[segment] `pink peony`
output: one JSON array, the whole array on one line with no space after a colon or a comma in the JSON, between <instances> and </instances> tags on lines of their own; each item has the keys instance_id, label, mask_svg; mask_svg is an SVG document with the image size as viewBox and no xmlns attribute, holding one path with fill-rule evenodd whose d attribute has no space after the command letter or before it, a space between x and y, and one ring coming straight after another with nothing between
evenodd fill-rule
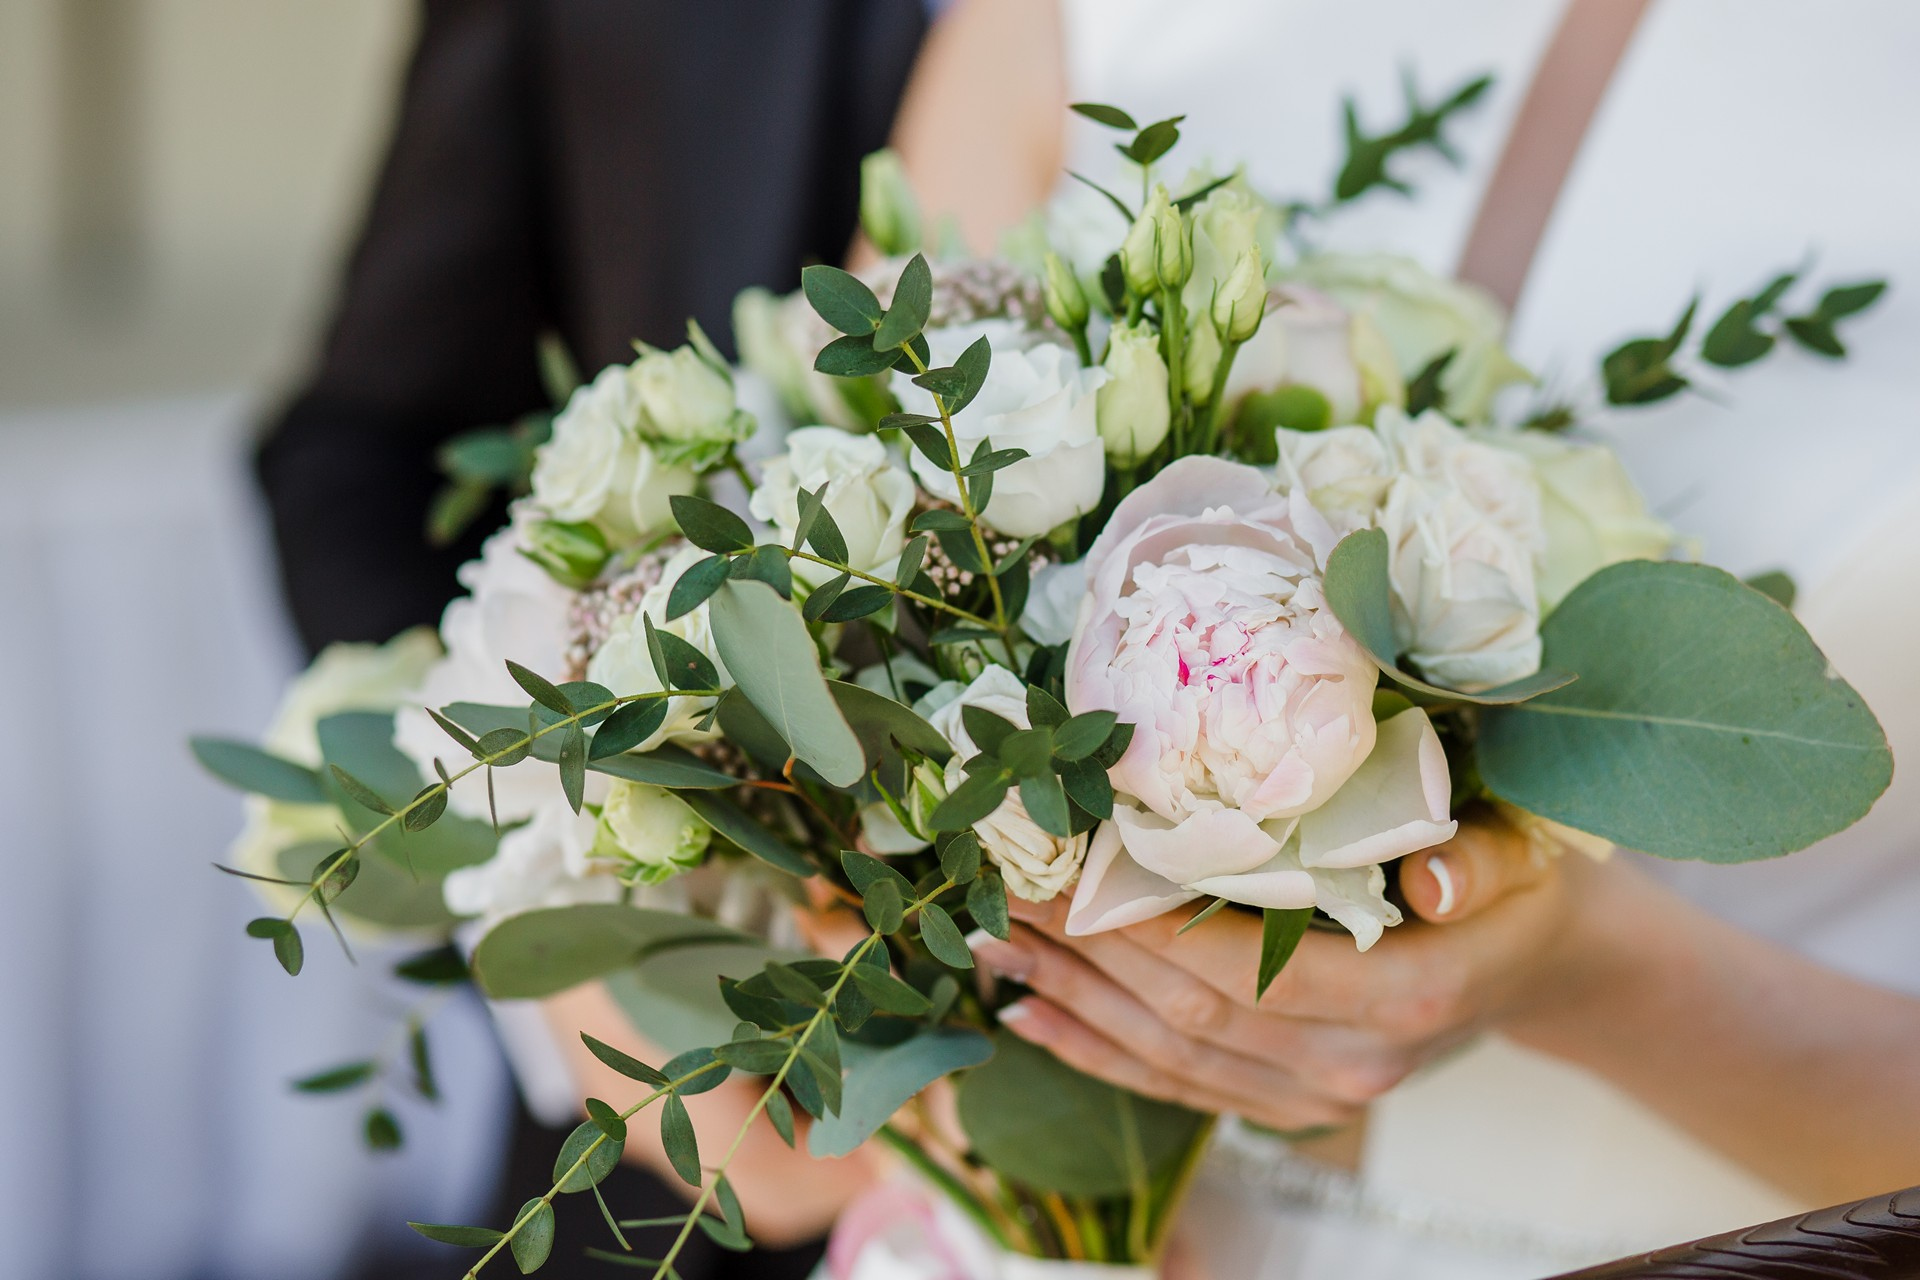
<instances>
[{"instance_id":1,"label":"pink peony","mask_svg":"<svg viewBox=\"0 0 1920 1280\"><path fill-rule=\"evenodd\" d=\"M1121 503L1087 558L1089 586L1069 653L1066 692L1071 711L1111 710L1136 728L1130 747L1108 774L1116 791L1115 815L1096 834L1069 914L1069 932L1085 934L1135 923L1205 895L1270 909L1318 906L1347 926L1365 948L1400 916L1385 899L1381 863L1450 838L1448 769L1426 713L1409 709L1377 725L1371 709L1378 671L1325 605L1320 578L1333 530L1303 496L1279 496L1263 471L1217 459L1193 457L1176 462Z\"/></svg>"}]
</instances>

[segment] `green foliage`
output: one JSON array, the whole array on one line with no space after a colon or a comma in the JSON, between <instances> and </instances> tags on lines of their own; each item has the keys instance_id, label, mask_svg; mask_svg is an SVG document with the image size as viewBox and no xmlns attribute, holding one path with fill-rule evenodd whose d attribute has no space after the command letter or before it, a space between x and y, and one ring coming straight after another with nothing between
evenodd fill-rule
<instances>
[{"instance_id":1,"label":"green foliage","mask_svg":"<svg viewBox=\"0 0 1920 1280\"><path fill-rule=\"evenodd\" d=\"M363 1127L363 1139L367 1147L375 1151L395 1151L403 1145L403 1135L396 1117L384 1107L375 1107L366 1114Z\"/></svg>"},{"instance_id":2,"label":"green foliage","mask_svg":"<svg viewBox=\"0 0 1920 1280\"><path fill-rule=\"evenodd\" d=\"M1547 661L1580 673L1578 682L1528 703L1485 713L1478 745L1479 772L1495 795L1533 812L1635 849L1670 858L1733 863L1778 856L1807 846L1859 820L1890 781L1892 762L1883 732L1857 693L1833 672L1811 640L1781 605L1719 570L1700 565L1631 561L1600 570L1566 598L1541 629Z\"/></svg>"},{"instance_id":3,"label":"green foliage","mask_svg":"<svg viewBox=\"0 0 1920 1280\"><path fill-rule=\"evenodd\" d=\"M1672 330L1665 337L1632 339L1615 348L1602 359L1602 375L1607 402L1616 405L1642 405L1665 399L1691 386L1690 381L1673 368L1672 361L1691 329L1699 301L1697 297L1690 301Z\"/></svg>"},{"instance_id":4,"label":"green foliage","mask_svg":"<svg viewBox=\"0 0 1920 1280\"><path fill-rule=\"evenodd\" d=\"M460 1247L475 1248L489 1247L502 1239L504 1233L493 1229L467 1226L425 1223L410 1221L406 1224L421 1235L433 1241Z\"/></svg>"},{"instance_id":5,"label":"green foliage","mask_svg":"<svg viewBox=\"0 0 1920 1280\"><path fill-rule=\"evenodd\" d=\"M1392 626L1387 538L1380 529L1362 529L1346 536L1331 554L1323 583L1328 605L1352 637L1366 650L1383 674L1395 682L1416 704L1440 702L1500 706L1524 702L1571 683L1575 676L1545 666L1539 673L1474 695L1433 685L1407 672L1397 664L1398 649Z\"/></svg>"},{"instance_id":6,"label":"green foliage","mask_svg":"<svg viewBox=\"0 0 1920 1280\"><path fill-rule=\"evenodd\" d=\"M665 1087L669 1082L667 1076L637 1059L583 1032L580 1038L593 1055L611 1069L629 1078L654 1087Z\"/></svg>"},{"instance_id":7,"label":"green foliage","mask_svg":"<svg viewBox=\"0 0 1920 1280\"><path fill-rule=\"evenodd\" d=\"M1782 570L1772 570L1755 575L1745 580L1747 585L1767 596L1786 608L1791 609L1796 599L1797 587L1792 577Z\"/></svg>"},{"instance_id":8,"label":"green foliage","mask_svg":"<svg viewBox=\"0 0 1920 1280\"><path fill-rule=\"evenodd\" d=\"M1432 106L1425 106L1409 72L1403 82L1407 117L1400 126L1381 135L1368 135L1359 124L1356 104L1350 97L1343 101L1344 134L1348 153L1336 179L1330 206L1352 201L1372 190L1383 187L1407 196L1412 194L1411 186L1388 171L1390 163L1399 154L1427 147L1456 165L1461 161L1443 134L1449 119L1479 101L1492 85L1491 75L1475 77Z\"/></svg>"},{"instance_id":9,"label":"green foliage","mask_svg":"<svg viewBox=\"0 0 1920 1280\"><path fill-rule=\"evenodd\" d=\"M526 1202L516 1216L516 1231L510 1247L516 1265L522 1274L531 1274L545 1264L551 1253L555 1235L555 1215L551 1203L537 1198Z\"/></svg>"},{"instance_id":10,"label":"green foliage","mask_svg":"<svg viewBox=\"0 0 1920 1280\"><path fill-rule=\"evenodd\" d=\"M575 1193L589 1190L605 1179L618 1164L624 1144L606 1136L596 1122L588 1120L575 1128L564 1143L556 1159L552 1175L558 1191L565 1193Z\"/></svg>"},{"instance_id":11,"label":"green foliage","mask_svg":"<svg viewBox=\"0 0 1920 1280\"><path fill-rule=\"evenodd\" d=\"M661 1140L666 1155L675 1172L690 1186L700 1187L702 1180L696 1135L685 1104L676 1093L666 1098L661 1115Z\"/></svg>"},{"instance_id":12,"label":"green foliage","mask_svg":"<svg viewBox=\"0 0 1920 1280\"><path fill-rule=\"evenodd\" d=\"M716 553L727 553L749 549L754 545L753 535L745 521L728 509L705 498L686 494L674 494L669 499L674 518L686 538L697 546Z\"/></svg>"},{"instance_id":13,"label":"green foliage","mask_svg":"<svg viewBox=\"0 0 1920 1280\"><path fill-rule=\"evenodd\" d=\"M896 350L918 335L927 323L931 310L933 288L930 268L924 256L916 253L905 266L897 284L891 305L875 331L872 344L877 351Z\"/></svg>"},{"instance_id":14,"label":"green foliage","mask_svg":"<svg viewBox=\"0 0 1920 1280\"><path fill-rule=\"evenodd\" d=\"M485 993L496 999L542 998L635 963L670 947L717 943L754 945L754 939L722 925L677 913L612 904L586 904L525 911L500 923L483 937L472 958L473 975Z\"/></svg>"},{"instance_id":15,"label":"green foliage","mask_svg":"<svg viewBox=\"0 0 1920 1280\"><path fill-rule=\"evenodd\" d=\"M992 1042L980 1032L960 1028L929 1028L898 1044L878 1048L850 1043L842 1104L837 1113L813 1126L808 1139L809 1153L820 1159L846 1156L873 1135L900 1108L936 1080L987 1061L993 1052ZM855 980L878 971L856 966ZM912 991L890 978L896 989Z\"/></svg>"},{"instance_id":16,"label":"green foliage","mask_svg":"<svg viewBox=\"0 0 1920 1280\"><path fill-rule=\"evenodd\" d=\"M730 581L710 600L709 614L715 645L739 688L792 750L794 756L835 787L849 787L861 779L866 767L860 743L841 713L821 671L817 649L801 618L775 593L762 583Z\"/></svg>"},{"instance_id":17,"label":"green foliage","mask_svg":"<svg viewBox=\"0 0 1920 1280\"><path fill-rule=\"evenodd\" d=\"M977 1157L1008 1179L1038 1191L1090 1197L1121 1196L1168 1173L1202 1133L1206 1118L1183 1108L1147 1099L1076 1072L1045 1051L1003 1031L993 1036L993 1059L958 1078L959 1119Z\"/></svg>"},{"instance_id":18,"label":"green foliage","mask_svg":"<svg viewBox=\"0 0 1920 1280\"><path fill-rule=\"evenodd\" d=\"M436 461L448 481L433 498L425 526L430 545L449 546L486 510L498 490L510 495L527 492L536 449L551 438L553 412L540 411L524 415L510 425L482 428L453 438L439 450ZM554 401L561 405L571 390L571 386Z\"/></svg>"},{"instance_id":19,"label":"green foliage","mask_svg":"<svg viewBox=\"0 0 1920 1280\"><path fill-rule=\"evenodd\" d=\"M243 742L211 737L192 737L189 742L193 753L203 768L234 787L275 800L295 804L327 804L331 801L318 774L313 770Z\"/></svg>"},{"instance_id":20,"label":"green foliage","mask_svg":"<svg viewBox=\"0 0 1920 1280\"><path fill-rule=\"evenodd\" d=\"M932 955L942 963L956 969L971 969L974 965L973 958L957 926L945 909L930 902L922 908L919 915L920 938Z\"/></svg>"},{"instance_id":21,"label":"green foliage","mask_svg":"<svg viewBox=\"0 0 1920 1280\"><path fill-rule=\"evenodd\" d=\"M1304 936L1313 916L1313 908L1287 909L1269 909L1263 911L1262 940L1256 979L1256 998L1263 997L1273 982L1284 968Z\"/></svg>"},{"instance_id":22,"label":"green foliage","mask_svg":"<svg viewBox=\"0 0 1920 1280\"><path fill-rule=\"evenodd\" d=\"M448 945L414 955L396 963L393 971L396 976L406 981L427 985L451 985L467 981L470 975L458 948Z\"/></svg>"},{"instance_id":23,"label":"green foliage","mask_svg":"<svg viewBox=\"0 0 1920 1280\"><path fill-rule=\"evenodd\" d=\"M853 336L870 335L876 330L885 312L870 288L849 272L827 265L813 265L802 271L802 289L810 304L823 320L843 334Z\"/></svg>"},{"instance_id":24,"label":"green foliage","mask_svg":"<svg viewBox=\"0 0 1920 1280\"><path fill-rule=\"evenodd\" d=\"M298 1091L310 1093L327 1093L345 1091L372 1080L378 1071L378 1064L371 1060L362 1060L330 1068L293 1081L291 1086Z\"/></svg>"}]
</instances>

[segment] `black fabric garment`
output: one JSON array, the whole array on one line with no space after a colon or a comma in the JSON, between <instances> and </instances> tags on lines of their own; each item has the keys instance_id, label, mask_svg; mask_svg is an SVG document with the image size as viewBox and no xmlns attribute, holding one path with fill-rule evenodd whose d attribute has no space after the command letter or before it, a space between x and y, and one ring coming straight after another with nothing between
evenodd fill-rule
<instances>
[{"instance_id":1,"label":"black fabric garment","mask_svg":"<svg viewBox=\"0 0 1920 1280\"><path fill-rule=\"evenodd\" d=\"M730 351L730 299L749 284L790 290L806 261L840 259L857 223L858 159L883 145L927 20L921 0L428 0L393 139L318 368L263 438L256 466L269 503L285 592L300 634L311 651L337 640L383 640L410 625L434 622L458 590L452 572L500 520L489 512L460 545L436 551L423 538L425 512L439 483L434 451L449 437L479 426L506 423L545 404L533 354L541 332L557 331L586 373L632 357L631 340L676 346L691 315ZM505 1183L487 1222L506 1223L523 1201L546 1190L563 1133L541 1129L521 1111ZM677 1270L687 1280L804 1277L819 1249L725 1255L699 1236ZM541 1276L556 1279L629 1273L581 1258L582 1245L611 1243L590 1196L562 1196L560 1241ZM619 1217L657 1217L684 1204L655 1178L623 1168L605 1186ZM369 1261L365 1279L420 1275L420 1267Z\"/></svg>"},{"instance_id":2,"label":"black fabric garment","mask_svg":"<svg viewBox=\"0 0 1920 1280\"><path fill-rule=\"evenodd\" d=\"M449 436L543 407L534 352L541 331L557 331L587 374L631 355L632 339L677 346L690 315L728 347L730 299L748 284L792 289L804 262L842 257L857 220L858 159L883 144L927 19L920 0L429 0L395 135L318 370L269 432L258 455L289 603L303 640L314 649L337 639L383 640L409 625L433 622L456 589L451 573L498 520L491 512L460 546L434 551L422 539L423 518L439 480L433 452Z\"/></svg>"}]
</instances>

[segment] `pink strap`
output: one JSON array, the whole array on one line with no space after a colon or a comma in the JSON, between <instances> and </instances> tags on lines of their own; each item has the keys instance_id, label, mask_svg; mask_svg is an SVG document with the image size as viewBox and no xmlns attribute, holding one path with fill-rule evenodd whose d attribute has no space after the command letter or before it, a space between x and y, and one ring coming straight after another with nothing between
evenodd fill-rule
<instances>
[{"instance_id":1,"label":"pink strap","mask_svg":"<svg viewBox=\"0 0 1920 1280\"><path fill-rule=\"evenodd\" d=\"M1592 119L1650 0L1571 0L1534 75L1502 155L1485 192L1461 259L1458 277L1486 288L1510 311L1519 298L1548 221Z\"/></svg>"}]
</instances>

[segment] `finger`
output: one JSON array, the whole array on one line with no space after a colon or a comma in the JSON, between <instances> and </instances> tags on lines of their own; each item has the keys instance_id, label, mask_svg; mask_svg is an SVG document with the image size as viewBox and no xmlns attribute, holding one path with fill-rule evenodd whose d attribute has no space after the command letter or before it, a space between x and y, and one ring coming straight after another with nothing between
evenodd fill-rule
<instances>
[{"instance_id":1,"label":"finger","mask_svg":"<svg viewBox=\"0 0 1920 1280\"><path fill-rule=\"evenodd\" d=\"M1129 1046L1117 1043L1041 997L1029 997L1000 1012L1002 1024L1024 1039L1046 1049L1074 1069L1135 1092L1209 1113L1231 1113L1284 1130L1351 1123L1358 1111L1324 1099L1296 1095L1276 1088L1263 1097L1235 1097L1171 1075L1136 1057Z\"/></svg>"},{"instance_id":2,"label":"finger","mask_svg":"<svg viewBox=\"0 0 1920 1280\"><path fill-rule=\"evenodd\" d=\"M1453 839L1436 848L1411 855L1402 861L1399 873L1402 892L1416 916L1433 923L1456 923L1478 915L1515 892L1535 885L1550 871L1525 837L1510 825L1494 818L1464 821Z\"/></svg>"},{"instance_id":3,"label":"finger","mask_svg":"<svg viewBox=\"0 0 1920 1280\"><path fill-rule=\"evenodd\" d=\"M1173 999L1174 1009L1216 1009L1220 1015L1209 1029L1218 1039L1210 1041L1166 1020L1161 1010L1070 949L1051 942L1029 928L1015 928L1011 943L989 943L976 953L983 962L997 969L1010 962L1023 973L1008 973L1091 1027L1126 1028L1129 1048L1146 1063L1170 1075L1200 1083L1217 1092L1256 1098L1278 1086L1299 1087L1286 1067L1284 1051L1261 1055L1251 1042L1260 1038L1260 1022L1280 1022L1236 1010L1225 998L1163 962L1148 958L1157 974L1194 988L1191 994L1205 1001Z\"/></svg>"}]
</instances>

